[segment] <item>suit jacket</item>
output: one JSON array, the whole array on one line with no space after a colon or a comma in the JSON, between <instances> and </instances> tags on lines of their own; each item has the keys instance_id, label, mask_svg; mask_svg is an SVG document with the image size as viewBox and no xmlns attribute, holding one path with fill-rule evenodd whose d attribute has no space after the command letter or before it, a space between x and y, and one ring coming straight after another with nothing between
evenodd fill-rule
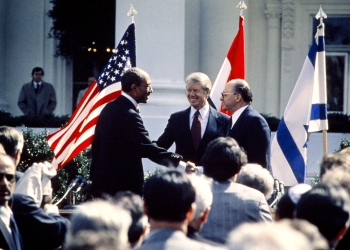
<instances>
[{"instance_id":1,"label":"suit jacket","mask_svg":"<svg viewBox=\"0 0 350 250\"><path fill-rule=\"evenodd\" d=\"M33 198L22 194L13 194L12 203L12 210L20 232L21 233L24 249L36 249L40 250L55 249L62 245L64 241L66 232L67 232L69 225L69 220L58 214L51 213L49 214L45 213L43 209L38 208Z\"/></svg>"},{"instance_id":2,"label":"suit jacket","mask_svg":"<svg viewBox=\"0 0 350 250\"><path fill-rule=\"evenodd\" d=\"M227 127L230 120L229 116L217 111L210 107L209 110L209 114L207 126L197 150L195 151L192 139L190 127L190 117L191 106L188 109L172 114L169 119L167 126L164 132L158 139L156 143L160 147L167 149L169 149L175 141L176 147L176 153L182 155L185 162L189 161L193 162L197 165L201 165L201 159L204 154L208 144L213 140L221 136L226 136Z\"/></svg>"},{"instance_id":3,"label":"suit jacket","mask_svg":"<svg viewBox=\"0 0 350 250\"><path fill-rule=\"evenodd\" d=\"M238 119L231 130L232 122L232 118L230 123L229 128L227 135L235 139L240 146L243 147L247 154L249 164L250 163L256 163L261 165L269 170L271 169L270 165L271 151L270 147L271 141L271 132L269 127L265 119L254 109L249 105L243 112Z\"/></svg>"},{"instance_id":4,"label":"suit jacket","mask_svg":"<svg viewBox=\"0 0 350 250\"><path fill-rule=\"evenodd\" d=\"M223 245L216 242L211 241L203 237L196 231L194 227L190 226L188 226L187 229L187 237L193 240L208 244L214 246L219 246L223 247Z\"/></svg>"},{"instance_id":5,"label":"suit jacket","mask_svg":"<svg viewBox=\"0 0 350 250\"><path fill-rule=\"evenodd\" d=\"M158 164L169 167L177 167L182 156L167 151L163 148L157 147L156 144L152 143L149 137L148 132L145 128L141 117L136 111L135 106L125 97L121 95L115 100L107 104L100 114L98 122L95 129L95 133L92 144L92 156L91 175L92 181L91 194L98 197L104 192L113 195L119 191L129 190L135 193L142 195L144 174L141 158L148 158Z\"/></svg>"},{"instance_id":6,"label":"suit jacket","mask_svg":"<svg viewBox=\"0 0 350 250\"><path fill-rule=\"evenodd\" d=\"M2 219L0 219L0 249L9 250L20 250L24 249L21 236L16 222L12 215L10 216L13 217L9 220L11 220L10 225L12 232L10 233ZM14 235L15 230L18 238L18 239L17 243ZM12 222L12 226L11 225Z\"/></svg>"},{"instance_id":7,"label":"suit jacket","mask_svg":"<svg viewBox=\"0 0 350 250\"><path fill-rule=\"evenodd\" d=\"M19 97L18 102L19 107L25 115L32 116L36 116L52 114L56 106L56 98L55 91L52 85L43 81L42 82L41 86L37 93L35 93L35 89L32 82L27 83L22 86Z\"/></svg>"},{"instance_id":8,"label":"suit jacket","mask_svg":"<svg viewBox=\"0 0 350 250\"><path fill-rule=\"evenodd\" d=\"M213 196L213 201L210 212L208 216L208 221L204 225L199 234L208 239L219 243L224 244L229 232L244 222L259 222L261 221L272 222L272 219L268 204L263 194L256 190L228 180L224 182L218 182L214 181L212 186Z\"/></svg>"},{"instance_id":9,"label":"suit jacket","mask_svg":"<svg viewBox=\"0 0 350 250\"><path fill-rule=\"evenodd\" d=\"M136 249L141 250L181 250L185 249L198 250L216 249L217 250L222 249L226 249L224 248L216 247L203 243L192 240L186 237L186 235L182 231L171 229L165 228L163 229L158 229L151 232L149 237L145 239L142 245Z\"/></svg>"}]
</instances>

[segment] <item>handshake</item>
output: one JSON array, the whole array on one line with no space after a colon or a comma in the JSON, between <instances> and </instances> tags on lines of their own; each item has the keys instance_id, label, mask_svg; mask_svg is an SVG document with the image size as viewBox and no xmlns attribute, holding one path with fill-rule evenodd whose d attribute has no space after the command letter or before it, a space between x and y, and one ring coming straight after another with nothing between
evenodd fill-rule
<instances>
[{"instance_id":1,"label":"handshake","mask_svg":"<svg viewBox=\"0 0 350 250\"><path fill-rule=\"evenodd\" d=\"M188 173L193 173L197 174L199 173L198 168L195 164L189 161L186 163L186 168L185 172Z\"/></svg>"}]
</instances>

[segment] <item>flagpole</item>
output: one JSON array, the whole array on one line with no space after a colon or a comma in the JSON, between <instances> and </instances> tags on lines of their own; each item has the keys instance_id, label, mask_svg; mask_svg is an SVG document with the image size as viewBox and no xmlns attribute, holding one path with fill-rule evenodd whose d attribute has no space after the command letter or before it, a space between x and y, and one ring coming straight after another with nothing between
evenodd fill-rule
<instances>
[{"instance_id":1,"label":"flagpole","mask_svg":"<svg viewBox=\"0 0 350 250\"><path fill-rule=\"evenodd\" d=\"M320 24L323 24L323 19L326 18L327 18L327 16L320 5L319 11L318 12L315 17L315 18L320 20ZM323 154L325 155L327 152L327 130L322 130L323 134Z\"/></svg>"},{"instance_id":2,"label":"flagpole","mask_svg":"<svg viewBox=\"0 0 350 250\"><path fill-rule=\"evenodd\" d=\"M131 16L132 20L132 23L135 23L134 18L134 16L138 15L138 13L134 8L132 4L130 4L130 8L127 14L127 16Z\"/></svg>"},{"instance_id":3,"label":"flagpole","mask_svg":"<svg viewBox=\"0 0 350 250\"><path fill-rule=\"evenodd\" d=\"M236 9L239 9L240 11L240 16L243 16L243 10L246 10L247 9L247 5L243 2L245 1L240 1L236 7Z\"/></svg>"}]
</instances>

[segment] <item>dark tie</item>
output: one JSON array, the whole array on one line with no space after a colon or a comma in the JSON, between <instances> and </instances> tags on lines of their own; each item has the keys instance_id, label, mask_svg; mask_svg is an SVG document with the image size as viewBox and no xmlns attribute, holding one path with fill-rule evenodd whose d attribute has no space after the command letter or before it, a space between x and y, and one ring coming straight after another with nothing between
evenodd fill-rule
<instances>
[{"instance_id":1,"label":"dark tie","mask_svg":"<svg viewBox=\"0 0 350 250\"><path fill-rule=\"evenodd\" d=\"M191 129L191 133L194 146L195 151L197 151L199 145L201 140L201 122L199 116L199 111L197 110L194 115L194 116Z\"/></svg>"},{"instance_id":2,"label":"dark tie","mask_svg":"<svg viewBox=\"0 0 350 250\"><path fill-rule=\"evenodd\" d=\"M137 107L136 111L139 115L140 113L140 109L138 108Z\"/></svg>"},{"instance_id":3,"label":"dark tie","mask_svg":"<svg viewBox=\"0 0 350 250\"><path fill-rule=\"evenodd\" d=\"M10 227L12 236L16 245L16 247L18 250L22 249L21 239L19 231L16 223L13 217L13 215L11 215L10 220Z\"/></svg>"}]
</instances>

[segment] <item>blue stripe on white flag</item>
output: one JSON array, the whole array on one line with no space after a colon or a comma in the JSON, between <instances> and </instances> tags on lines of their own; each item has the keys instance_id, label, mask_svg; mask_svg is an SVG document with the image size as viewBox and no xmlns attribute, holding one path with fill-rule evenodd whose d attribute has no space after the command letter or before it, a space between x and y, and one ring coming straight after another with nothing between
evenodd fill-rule
<instances>
[{"instance_id":1,"label":"blue stripe on white flag","mask_svg":"<svg viewBox=\"0 0 350 250\"><path fill-rule=\"evenodd\" d=\"M327 108L326 104L312 104L310 118L310 120L318 120L318 119L322 120L326 120L327 118Z\"/></svg>"},{"instance_id":2,"label":"blue stripe on white flag","mask_svg":"<svg viewBox=\"0 0 350 250\"><path fill-rule=\"evenodd\" d=\"M283 116L279 124L276 136L277 138L278 143L284 155L292 169L293 172L298 182L299 183L304 182L305 176L305 162L303 157L299 150L299 149L294 140L293 137L285 123Z\"/></svg>"}]
</instances>

